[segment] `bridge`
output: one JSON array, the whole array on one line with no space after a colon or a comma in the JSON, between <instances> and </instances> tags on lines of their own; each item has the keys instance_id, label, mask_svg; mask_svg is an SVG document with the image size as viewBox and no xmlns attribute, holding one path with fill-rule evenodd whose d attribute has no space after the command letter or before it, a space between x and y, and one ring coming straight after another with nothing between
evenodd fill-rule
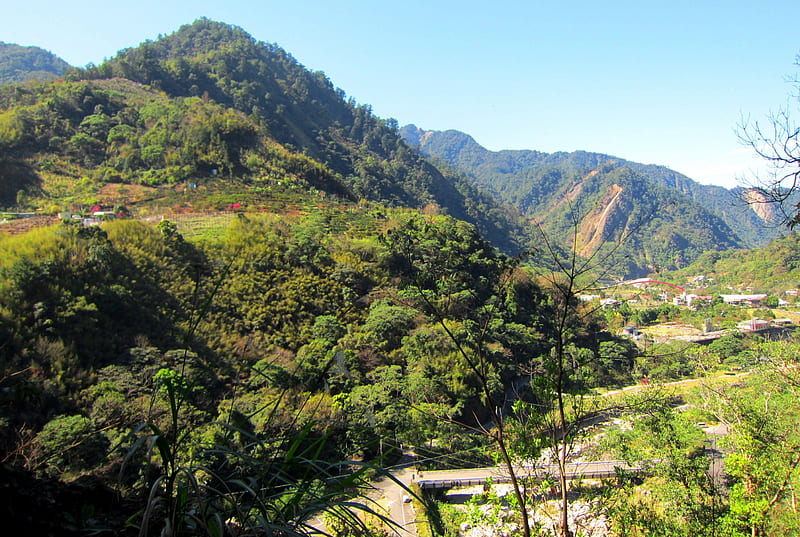
<instances>
[{"instance_id":1,"label":"bridge","mask_svg":"<svg viewBox=\"0 0 800 537\"><path fill-rule=\"evenodd\" d=\"M504 467L485 467L476 469L432 471L421 472L413 477L413 481L417 483L422 490L430 490L483 485L490 481L494 484L511 483L510 473ZM567 479L571 480L580 479L600 479L614 477L621 471L632 473L640 473L644 470L639 466L632 466L624 461L603 461L572 463L568 463L565 468ZM523 466L516 467L514 473L519 478L541 479L557 477L560 473L557 465L549 465L545 467Z\"/></svg>"}]
</instances>

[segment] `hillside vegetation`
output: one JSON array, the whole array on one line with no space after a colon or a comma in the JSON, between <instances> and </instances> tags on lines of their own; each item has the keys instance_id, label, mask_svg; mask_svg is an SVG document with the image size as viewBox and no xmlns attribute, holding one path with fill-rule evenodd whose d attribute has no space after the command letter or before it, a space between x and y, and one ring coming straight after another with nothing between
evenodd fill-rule
<instances>
[{"instance_id":1,"label":"hillside vegetation","mask_svg":"<svg viewBox=\"0 0 800 537\"><path fill-rule=\"evenodd\" d=\"M238 217L220 231L189 242L168 219L155 226L124 219L89 228L70 223L0 240L0 331L3 335L0 413L5 426L0 445L5 460L67 481L89 473L107 482L122 471L124 479L115 485L122 497L141 505L154 468L170 469L149 459L125 463L128 452L147 436L141 425L151 424L173 441L175 464L206 465L234 480L242 468L227 468L205 448L250 450L247 438L225 433L229 426L258 442L293 438L326 439L321 459L336 461L353 457L380 460L402 445L420 445L437 437L438 450L486 464L479 437L464 436L451 420L473 423L486 417L481 400L485 374L498 401L524 367L542 368L552 342L551 305L531 274L497 253L470 225L444 216L424 217L409 212L350 206L329 206L295 216L267 214ZM635 349L596 329L597 318L585 316L574 344L583 347L584 358L591 355L576 386L625 382L631 378ZM481 377L468 366L456 345L488 351ZM282 443L269 448L283 454ZM183 403L171 407L177 393Z\"/></svg>"},{"instance_id":2,"label":"hillside vegetation","mask_svg":"<svg viewBox=\"0 0 800 537\"><path fill-rule=\"evenodd\" d=\"M634 237L623 249L629 260L623 269L639 275L650 271L683 267L705 250L723 250L734 247L762 245L777 234L776 226L767 226L755 211L738 199L740 193L717 187L700 185L678 173L660 166L639 164L607 155L582 151L549 154L535 151L513 150L494 152L486 150L467 135L456 131L424 131L410 124L400 130L405 139L426 154L465 174L500 200L517 208L537 221L542 222L563 241L573 226L572 218L576 214L582 228L595 230L593 238L584 233L586 245L614 244L635 230ZM607 205L612 199L616 202L613 206Z\"/></svg>"},{"instance_id":3,"label":"hillside vegetation","mask_svg":"<svg viewBox=\"0 0 800 537\"><path fill-rule=\"evenodd\" d=\"M800 238L797 233L792 233L775 240L765 247L749 250L740 249L723 252L705 252L693 263L684 269L663 275L673 281L688 282L701 275L705 277L703 283L725 294L740 292L747 294L758 293L768 293L783 297L787 290L797 290L800 285Z\"/></svg>"},{"instance_id":4,"label":"hillside vegetation","mask_svg":"<svg viewBox=\"0 0 800 537\"><path fill-rule=\"evenodd\" d=\"M244 114L198 98L170 98L163 93L124 79L64 82L21 89L9 87L0 90L0 106L6 110L0 117L0 142L4 148L2 163L6 173L1 194L6 204L12 204L21 190L27 204L54 204L65 210L78 206L94 204L102 187L110 183L119 185L119 201L124 202L126 185L162 186L209 183L218 177L219 183L234 182L244 194L244 186L257 188L280 182L300 181L306 187L316 187L347 197L348 193L333 172L304 155L288 150L268 137L261 126Z\"/></svg>"},{"instance_id":5,"label":"hillside vegetation","mask_svg":"<svg viewBox=\"0 0 800 537\"><path fill-rule=\"evenodd\" d=\"M522 462L559 463L559 474L543 482L513 478L513 498L487 491L479 502L497 505L488 522L506 521L505 533L578 533L574 506L618 535L736 536L797 529L793 492L798 484L796 418L795 342L767 342L733 332L709 345L638 343L616 333L629 322L648 323L678 315L679 306L656 304L603 309L600 278L685 266L696 259L718 262L720 273L743 261L739 253L701 253L742 244L725 224L677 191L646 178L641 170L595 155L506 154L501 174L494 156L471 149L472 164L500 175L487 189L517 206L511 209L444 164L428 161L402 139L395 121L381 119L275 45L258 42L238 28L202 19L167 36L121 52L101 65L71 71L61 80L0 86L0 199L5 227L62 212L57 223L0 234L0 503L4 526L31 535L318 535L323 523L332 535L380 537L389 528L373 485L413 449L417 470L498 464L512 475ZM645 385L733 367L769 367L770 378L753 372L742 397L736 385L703 407L674 413L677 398ZM602 487L568 481L564 469L583 444L598 456L623 457L648 468L645 475L618 474ZM731 495L726 496L713 477L696 416L731 423ZM452 536L475 521L436 511L436 502L426 495L431 533ZM791 236L774 243L775 266L793 275L796 240ZM594 437L594 425L606 415L622 418L605 443ZM623 400L599 395L643 380L640 399ZM781 391L764 390L783 375ZM453 159L467 154L453 146Z\"/></svg>"},{"instance_id":6,"label":"hillside vegetation","mask_svg":"<svg viewBox=\"0 0 800 537\"><path fill-rule=\"evenodd\" d=\"M310 73L280 47L257 42L241 29L202 19L162 39L126 50L99 66L70 72L67 81L32 87L6 86L0 98L0 203L8 207L69 210L96 202L98 192L107 184L164 186L186 182L230 191L229 185L237 182L240 202L257 186L289 177L332 195L351 200L364 199L396 206L440 209L460 219L474 223L484 235L506 251L520 250L521 227L513 214L455 174L445 175L406 145L397 132L396 122L375 117L369 106L359 105L335 88L322 72Z\"/></svg>"},{"instance_id":7,"label":"hillside vegetation","mask_svg":"<svg viewBox=\"0 0 800 537\"><path fill-rule=\"evenodd\" d=\"M18 83L33 80L45 80L55 78L64 74L70 66L64 61L53 54L38 47L32 46L25 47L14 44L0 42L0 85Z\"/></svg>"}]
</instances>

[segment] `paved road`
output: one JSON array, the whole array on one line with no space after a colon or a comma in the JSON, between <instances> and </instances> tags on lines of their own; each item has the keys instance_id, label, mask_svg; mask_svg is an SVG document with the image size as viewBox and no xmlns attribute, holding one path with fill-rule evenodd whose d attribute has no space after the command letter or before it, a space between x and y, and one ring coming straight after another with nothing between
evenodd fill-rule
<instances>
[{"instance_id":1,"label":"paved road","mask_svg":"<svg viewBox=\"0 0 800 537\"><path fill-rule=\"evenodd\" d=\"M385 516L397 525L388 529L390 533L400 537L416 537L416 516L411 502L405 502L404 498L410 498L408 489L415 471L411 464L401 464L388 470L392 477L385 476L378 478L371 483L372 489L367 491L366 496L370 499L366 503L369 508ZM316 535L328 534L321 514L311 521L310 526L315 529ZM357 501L364 502L363 498Z\"/></svg>"},{"instance_id":2,"label":"paved road","mask_svg":"<svg viewBox=\"0 0 800 537\"><path fill-rule=\"evenodd\" d=\"M455 486L467 486L483 484L489 479L494 483L505 483L510 482L509 472L503 467L488 467L464 470L429 471L421 473L415 481L424 489L447 488ZM584 478L591 479L605 478L615 476L618 468L630 471L637 471L641 468L631 466L623 461L616 460L614 461L603 461L568 463L565 468L568 479ZM541 478L559 475L559 469L555 464L543 468L539 467L519 466L515 468L515 475L520 476Z\"/></svg>"},{"instance_id":3,"label":"paved road","mask_svg":"<svg viewBox=\"0 0 800 537\"><path fill-rule=\"evenodd\" d=\"M406 466L391 472L391 474L397 481L387 477L373 483L374 488L384 500L388 510L387 515L398 527L393 528L395 534L404 537L415 537L417 534L415 522L416 516L411 501L404 501L410 497L408 490L415 472L414 468Z\"/></svg>"}]
</instances>

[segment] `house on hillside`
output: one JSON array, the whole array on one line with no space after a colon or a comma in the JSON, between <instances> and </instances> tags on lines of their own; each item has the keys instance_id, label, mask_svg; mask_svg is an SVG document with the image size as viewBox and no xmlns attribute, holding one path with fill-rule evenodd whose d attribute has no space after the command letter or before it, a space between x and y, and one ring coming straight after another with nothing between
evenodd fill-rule
<instances>
[{"instance_id":1,"label":"house on hillside","mask_svg":"<svg viewBox=\"0 0 800 537\"><path fill-rule=\"evenodd\" d=\"M633 338L635 340L639 340L642 335L638 328L635 324L630 323L625 326L622 331L622 335Z\"/></svg>"},{"instance_id":2,"label":"house on hillside","mask_svg":"<svg viewBox=\"0 0 800 537\"><path fill-rule=\"evenodd\" d=\"M92 217L98 220L111 220L116 218L117 214L113 211L96 211L92 213Z\"/></svg>"}]
</instances>

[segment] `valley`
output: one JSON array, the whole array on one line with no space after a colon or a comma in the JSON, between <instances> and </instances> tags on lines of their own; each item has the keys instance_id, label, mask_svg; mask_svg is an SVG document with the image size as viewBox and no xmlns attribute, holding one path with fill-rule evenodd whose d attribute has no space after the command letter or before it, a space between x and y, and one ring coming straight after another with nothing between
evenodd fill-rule
<instances>
[{"instance_id":1,"label":"valley","mask_svg":"<svg viewBox=\"0 0 800 537\"><path fill-rule=\"evenodd\" d=\"M761 204L735 206L734 199L764 200L753 193L701 185L673 170L592 152L487 151L465 133L428 131L378 117L317 71L309 71L279 46L258 41L240 28L203 18L86 68L65 67L42 51L10 47L0 92L0 499L10 527L26 527L29 535L313 535L322 527L337 537L405 535L398 523L423 537L487 535L635 535L698 536L790 535L800 530L794 491L800 477L800 434L797 430L800 237ZM465 479L480 489L456 509L445 491ZM709 445L709 423L729 431Z\"/></svg>"}]
</instances>

